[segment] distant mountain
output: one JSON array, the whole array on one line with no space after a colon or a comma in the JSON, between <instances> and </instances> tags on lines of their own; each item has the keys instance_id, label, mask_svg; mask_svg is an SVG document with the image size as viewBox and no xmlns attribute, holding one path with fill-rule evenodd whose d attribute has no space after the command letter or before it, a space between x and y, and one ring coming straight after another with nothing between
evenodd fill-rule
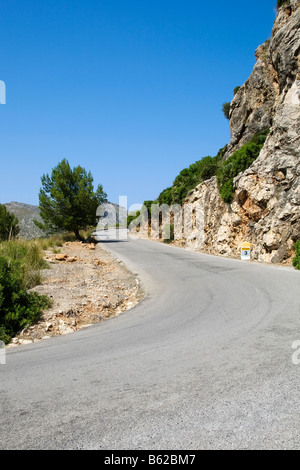
<instances>
[{"instance_id":1,"label":"distant mountain","mask_svg":"<svg viewBox=\"0 0 300 470\"><path fill-rule=\"evenodd\" d=\"M34 220L41 222L43 222L40 216L40 211L38 206L32 205L16 202L12 202L4 204L8 211L12 213L16 216L19 221L20 233L20 238L30 239L42 237L46 237L46 233L35 225ZM121 207L114 203L109 202L108 204L114 206L116 213L116 219L110 220L110 215L109 213L105 223L111 224L115 221L123 225L126 221L127 214L127 210L125 208Z\"/></svg>"},{"instance_id":2,"label":"distant mountain","mask_svg":"<svg viewBox=\"0 0 300 470\"><path fill-rule=\"evenodd\" d=\"M4 203L7 210L15 215L19 221L20 233L20 237L27 239L37 238L45 236L45 233L34 224L34 220L42 222L40 215L39 207L37 206L16 202Z\"/></svg>"}]
</instances>

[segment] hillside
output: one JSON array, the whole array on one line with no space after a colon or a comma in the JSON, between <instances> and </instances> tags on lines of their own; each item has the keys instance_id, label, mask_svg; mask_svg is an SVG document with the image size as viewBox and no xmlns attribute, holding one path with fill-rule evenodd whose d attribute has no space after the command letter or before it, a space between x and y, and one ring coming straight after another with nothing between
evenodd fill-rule
<instances>
[{"instance_id":1,"label":"hillside","mask_svg":"<svg viewBox=\"0 0 300 470\"><path fill-rule=\"evenodd\" d=\"M20 238L31 239L40 237L45 236L45 233L34 224L34 220L42 221L42 220L39 214L39 210L38 206L31 205L17 202L12 202L4 204L8 211L14 214L17 218L19 222L20 232Z\"/></svg>"}]
</instances>

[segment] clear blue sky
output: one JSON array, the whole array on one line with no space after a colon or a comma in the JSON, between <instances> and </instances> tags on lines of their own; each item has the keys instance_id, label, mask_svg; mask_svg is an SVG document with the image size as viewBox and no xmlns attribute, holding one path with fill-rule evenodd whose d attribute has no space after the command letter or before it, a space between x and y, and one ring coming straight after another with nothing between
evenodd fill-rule
<instances>
[{"instance_id":1,"label":"clear blue sky","mask_svg":"<svg viewBox=\"0 0 300 470\"><path fill-rule=\"evenodd\" d=\"M270 36L275 16L276 0L226 1L172 0L0 0L0 32L1 56L0 79L6 82L6 105L0 105L0 154L1 162L0 185L0 203L16 201L37 205L41 174L50 172L62 158L67 158L72 167L79 164L93 173L95 185L101 182L111 201L118 202L118 195L128 195L128 205L157 197L162 190L171 185L176 175L185 167L207 155L213 155L230 140L229 123L221 112L222 103L232 99L234 86L243 84L250 74L255 63L254 50Z\"/></svg>"}]
</instances>

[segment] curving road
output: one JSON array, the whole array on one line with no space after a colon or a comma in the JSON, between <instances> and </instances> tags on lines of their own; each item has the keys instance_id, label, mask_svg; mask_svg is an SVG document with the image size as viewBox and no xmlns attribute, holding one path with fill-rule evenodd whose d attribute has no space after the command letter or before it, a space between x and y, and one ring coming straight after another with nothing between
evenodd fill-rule
<instances>
[{"instance_id":1,"label":"curving road","mask_svg":"<svg viewBox=\"0 0 300 470\"><path fill-rule=\"evenodd\" d=\"M66 336L7 350L6 365L0 365L0 449L158 449L173 450L190 449L299 448L300 404L300 366L292 363L292 343L300 338L300 273L289 268L268 266L200 254L144 240L130 240L103 243L104 248L110 250L141 278L148 296L135 308L116 318Z\"/></svg>"}]
</instances>

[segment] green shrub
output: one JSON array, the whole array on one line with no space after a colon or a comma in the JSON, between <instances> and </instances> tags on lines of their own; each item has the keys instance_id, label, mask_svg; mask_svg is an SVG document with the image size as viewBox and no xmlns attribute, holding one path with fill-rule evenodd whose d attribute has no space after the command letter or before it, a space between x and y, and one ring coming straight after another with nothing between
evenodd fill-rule
<instances>
[{"instance_id":1,"label":"green shrub","mask_svg":"<svg viewBox=\"0 0 300 470\"><path fill-rule=\"evenodd\" d=\"M230 118L230 107L231 103L229 102L225 102L224 104L223 102L222 109L223 112L225 117L229 120Z\"/></svg>"},{"instance_id":2,"label":"green shrub","mask_svg":"<svg viewBox=\"0 0 300 470\"><path fill-rule=\"evenodd\" d=\"M19 261L13 261L8 258L1 256L0 259L0 340L6 343L20 330L28 326L33 322L38 320L43 309L50 306L50 300L46 297L33 292L29 292L25 289L23 276L20 270L20 265Z\"/></svg>"},{"instance_id":3,"label":"green shrub","mask_svg":"<svg viewBox=\"0 0 300 470\"><path fill-rule=\"evenodd\" d=\"M294 248L296 255L293 259L293 265L296 269L300 270L300 240L299 240L295 243Z\"/></svg>"},{"instance_id":4,"label":"green shrub","mask_svg":"<svg viewBox=\"0 0 300 470\"><path fill-rule=\"evenodd\" d=\"M47 268L48 264L44 259L43 245L43 240L32 240L28 241L22 240L12 240L0 243L0 339L6 343L19 331L38 319L43 309L47 308L50 304L50 299L32 292L28 292L29 289L41 283L42 279L41 270Z\"/></svg>"},{"instance_id":5,"label":"green shrub","mask_svg":"<svg viewBox=\"0 0 300 470\"><path fill-rule=\"evenodd\" d=\"M103 189L102 185L98 185L97 189L94 190L93 178L90 172L79 166L72 169L68 161L64 158L52 171L51 175L45 174L41 177L42 186L39 193L39 202L40 214L47 232L53 230L67 231L74 232L77 240L84 241L80 234L80 230L85 230L87 226L94 225L96 221L96 213L98 206L107 201L107 196Z\"/></svg>"},{"instance_id":6,"label":"green shrub","mask_svg":"<svg viewBox=\"0 0 300 470\"><path fill-rule=\"evenodd\" d=\"M236 94L239 90L241 87L242 86L238 86L236 87L235 87L233 91L234 95L236 95Z\"/></svg>"},{"instance_id":7,"label":"green shrub","mask_svg":"<svg viewBox=\"0 0 300 470\"><path fill-rule=\"evenodd\" d=\"M182 204L184 201L189 191L193 190L197 185L217 174L216 173L218 168L222 162L222 159L227 149L227 145L219 150L218 154L214 157L209 156L205 157L189 166L188 168L183 169L175 179L172 186L162 191L155 202L160 204L167 204L170 206L173 204Z\"/></svg>"},{"instance_id":8,"label":"green shrub","mask_svg":"<svg viewBox=\"0 0 300 470\"><path fill-rule=\"evenodd\" d=\"M18 224L18 220L13 214L8 211L4 205L0 204L0 241L7 240L14 238L17 236L20 230Z\"/></svg>"},{"instance_id":9,"label":"green shrub","mask_svg":"<svg viewBox=\"0 0 300 470\"><path fill-rule=\"evenodd\" d=\"M170 187L162 191L158 197L158 201L160 205L162 204L166 204L170 206L172 205L172 188Z\"/></svg>"},{"instance_id":10,"label":"green shrub","mask_svg":"<svg viewBox=\"0 0 300 470\"><path fill-rule=\"evenodd\" d=\"M41 283L41 270L46 268L49 266L43 257L44 255L41 247L38 242L21 240L12 240L10 241L0 243L0 256L8 259L13 265L15 269L17 269L18 273L22 280L22 283L25 289L29 289Z\"/></svg>"},{"instance_id":11,"label":"green shrub","mask_svg":"<svg viewBox=\"0 0 300 470\"><path fill-rule=\"evenodd\" d=\"M225 203L231 203L233 199L234 195L234 189L233 180L231 179L225 183L224 184L221 188L220 191L220 195L222 199Z\"/></svg>"},{"instance_id":12,"label":"green shrub","mask_svg":"<svg viewBox=\"0 0 300 470\"><path fill-rule=\"evenodd\" d=\"M151 209L152 205L157 204L158 204L158 201L156 200L146 200L148 201L144 201L143 206L141 212L143 219L145 220L149 219L147 220L151 221Z\"/></svg>"},{"instance_id":13,"label":"green shrub","mask_svg":"<svg viewBox=\"0 0 300 470\"><path fill-rule=\"evenodd\" d=\"M175 179L173 185L171 189L170 194L171 195L169 205L178 203L179 204L183 203L189 191L193 190L195 187L204 181L209 179L216 174L218 168L221 162L221 155L219 152L218 155L214 157L208 156L196 162L180 172L180 173Z\"/></svg>"},{"instance_id":14,"label":"green shrub","mask_svg":"<svg viewBox=\"0 0 300 470\"><path fill-rule=\"evenodd\" d=\"M202 182L211 178L216 175L217 170L219 165L219 161L216 157L212 157L208 156L209 157L205 157L202 161L202 167L199 174Z\"/></svg>"},{"instance_id":15,"label":"green shrub","mask_svg":"<svg viewBox=\"0 0 300 470\"><path fill-rule=\"evenodd\" d=\"M255 135L250 142L247 143L238 150L225 161L222 164L218 169L217 176L218 187L223 201L227 203L231 203L234 197L234 189L233 180L239 173L244 171L251 166L252 163L257 159L269 132L269 128Z\"/></svg>"},{"instance_id":16,"label":"green shrub","mask_svg":"<svg viewBox=\"0 0 300 470\"><path fill-rule=\"evenodd\" d=\"M270 129L266 129L253 137L251 141L247 143L225 161L222 160L227 150L227 146L220 149L217 155L213 157L207 156L192 164L187 168L183 169L175 179L172 186L162 191L158 197L158 201L145 201L144 204L148 210L149 221L151 219L149 210L151 205L155 203L172 205L173 204L178 204L182 205L188 193L205 180L217 175L218 185L222 199L226 202L232 202L234 195L233 178L248 168L258 156L263 146Z\"/></svg>"}]
</instances>

